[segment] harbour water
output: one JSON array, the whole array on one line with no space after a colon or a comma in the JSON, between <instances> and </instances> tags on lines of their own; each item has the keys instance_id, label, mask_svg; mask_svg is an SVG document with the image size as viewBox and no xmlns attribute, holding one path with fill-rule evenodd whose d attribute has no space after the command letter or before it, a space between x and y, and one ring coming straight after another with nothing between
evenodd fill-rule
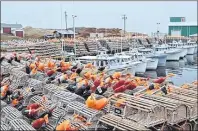
<instances>
[{"instance_id":1,"label":"harbour water","mask_svg":"<svg viewBox=\"0 0 198 131\"><path fill-rule=\"evenodd\" d=\"M146 71L144 75L146 77L154 78L166 76L169 73L173 73L176 75L168 80L172 81L175 85L179 86L185 83L190 83L197 79L197 54L193 54L195 55L188 55L182 59L178 61L167 61L166 63L166 67L160 67L156 70L154 71Z\"/></svg>"}]
</instances>

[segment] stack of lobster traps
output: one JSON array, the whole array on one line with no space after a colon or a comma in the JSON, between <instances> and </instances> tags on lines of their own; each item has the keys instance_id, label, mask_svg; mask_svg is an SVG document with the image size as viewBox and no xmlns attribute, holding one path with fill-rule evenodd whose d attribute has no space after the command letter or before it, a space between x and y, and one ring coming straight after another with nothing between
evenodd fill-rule
<instances>
[{"instance_id":1,"label":"stack of lobster traps","mask_svg":"<svg viewBox=\"0 0 198 131\"><path fill-rule=\"evenodd\" d=\"M196 126L196 121L198 117L197 114L197 95L198 95L196 91L189 89L187 89L176 87L172 85L166 85L160 89L148 92L145 88L134 95L139 95L139 97L157 102L162 106L165 108L165 114L164 114L167 124L172 127L176 126L179 128L180 128L185 125L189 125L188 127L184 128L186 129L191 127L190 123L186 122L189 121L194 122ZM164 88L167 92L167 94L166 94L161 90L164 90Z\"/></svg>"},{"instance_id":2,"label":"stack of lobster traps","mask_svg":"<svg viewBox=\"0 0 198 131\"><path fill-rule=\"evenodd\" d=\"M153 127L157 125L162 124L166 121L164 116L165 112L165 108L157 102L138 97L133 96L122 93L121 93L117 96L113 96L110 101L108 107L109 105L109 112L113 114L138 123L148 128Z\"/></svg>"}]
</instances>

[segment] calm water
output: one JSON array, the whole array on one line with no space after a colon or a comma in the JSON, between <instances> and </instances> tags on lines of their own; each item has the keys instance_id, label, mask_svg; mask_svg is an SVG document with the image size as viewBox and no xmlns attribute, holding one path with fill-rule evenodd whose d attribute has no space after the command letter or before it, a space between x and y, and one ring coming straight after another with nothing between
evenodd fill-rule
<instances>
[{"instance_id":1,"label":"calm water","mask_svg":"<svg viewBox=\"0 0 198 131\"><path fill-rule=\"evenodd\" d=\"M150 76L152 78L156 78L162 76L166 76L166 74L171 73L173 73L177 75L169 79L169 80L173 81L174 84L179 86L183 84L184 83L190 83L197 79L197 54L193 55L187 55L184 59L177 61L167 61L166 66L166 67L159 68L155 71L145 71L147 72L143 75L147 76L145 77Z\"/></svg>"}]
</instances>

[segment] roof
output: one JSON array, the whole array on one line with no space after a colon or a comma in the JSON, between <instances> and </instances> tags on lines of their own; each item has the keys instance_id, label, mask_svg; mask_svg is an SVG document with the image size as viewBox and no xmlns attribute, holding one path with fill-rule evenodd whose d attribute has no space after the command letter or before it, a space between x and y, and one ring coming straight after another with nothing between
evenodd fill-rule
<instances>
[{"instance_id":1,"label":"roof","mask_svg":"<svg viewBox=\"0 0 198 131\"><path fill-rule=\"evenodd\" d=\"M197 22L171 22L167 25L170 26L197 26Z\"/></svg>"},{"instance_id":2,"label":"roof","mask_svg":"<svg viewBox=\"0 0 198 131\"><path fill-rule=\"evenodd\" d=\"M73 34L75 33L71 30L57 30L53 32L57 32L64 35L67 34ZM77 33L76 32L76 34L77 34Z\"/></svg>"},{"instance_id":3,"label":"roof","mask_svg":"<svg viewBox=\"0 0 198 131\"><path fill-rule=\"evenodd\" d=\"M22 25L20 24L11 24L1 23L1 26L2 28L5 27L18 28L22 28Z\"/></svg>"},{"instance_id":4,"label":"roof","mask_svg":"<svg viewBox=\"0 0 198 131\"><path fill-rule=\"evenodd\" d=\"M198 34L193 34L189 36L193 37L195 36L196 38L198 35Z\"/></svg>"}]
</instances>

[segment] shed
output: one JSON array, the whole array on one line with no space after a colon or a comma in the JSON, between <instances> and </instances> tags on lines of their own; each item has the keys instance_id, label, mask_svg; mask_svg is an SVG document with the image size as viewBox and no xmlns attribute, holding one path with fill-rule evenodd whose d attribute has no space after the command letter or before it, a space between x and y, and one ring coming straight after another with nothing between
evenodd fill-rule
<instances>
[{"instance_id":1,"label":"shed","mask_svg":"<svg viewBox=\"0 0 198 131\"><path fill-rule=\"evenodd\" d=\"M22 29L13 29L12 28L11 33L15 36L23 38L24 36L24 30Z\"/></svg>"},{"instance_id":2,"label":"shed","mask_svg":"<svg viewBox=\"0 0 198 131\"><path fill-rule=\"evenodd\" d=\"M22 29L22 25L20 24L11 24L1 23L1 33L5 33L10 34L12 33L11 29L12 30Z\"/></svg>"},{"instance_id":3,"label":"shed","mask_svg":"<svg viewBox=\"0 0 198 131\"><path fill-rule=\"evenodd\" d=\"M57 30L53 32L55 38L70 38L74 37L74 32L71 30ZM77 34L76 32L75 34Z\"/></svg>"}]
</instances>

